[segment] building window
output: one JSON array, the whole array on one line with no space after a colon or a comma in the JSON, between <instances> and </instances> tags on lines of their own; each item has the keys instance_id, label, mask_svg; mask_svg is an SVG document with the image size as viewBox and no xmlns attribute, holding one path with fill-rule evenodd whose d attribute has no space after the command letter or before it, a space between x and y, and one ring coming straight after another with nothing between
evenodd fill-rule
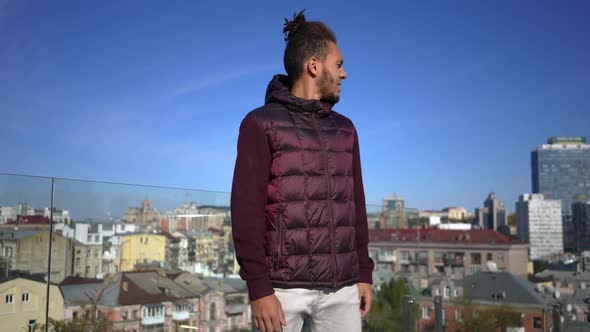
<instances>
[{"instance_id":1,"label":"building window","mask_svg":"<svg viewBox=\"0 0 590 332\"><path fill-rule=\"evenodd\" d=\"M95 237L95 242L97 242L98 244L99 240L99 235L95 235L94 239Z\"/></svg>"},{"instance_id":2,"label":"building window","mask_svg":"<svg viewBox=\"0 0 590 332\"><path fill-rule=\"evenodd\" d=\"M410 261L411 259L411 253L408 251L401 251L401 260L406 261Z\"/></svg>"},{"instance_id":3,"label":"building window","mask_svg":"<svg viewBox=\"0 0 590 332\"><path fill-rule=\"evenodd\" d=\"M455 320L458 322L462 322L463 320L463 313L461 309L457 309L455 312Z\"/></svg>"},{"instance_id":4,"label":"building window","mask_svg":"<svg viewBox=\"0 0 590 332\"><path fill-rule=\"evenodd\" d=\"M90 273L90 266L86 266L85 271L86 278Z\"/></svg>"},{"instance_id":5,"label":"building window","mask_svg":"<svg viewBox=\"0 0 590 332\"><path fill-rule=\"evenodd\" d=\"M481 260L481 253L471 253L471 264L478 265L480 265L482 263Z\"/></svg>"},{"instance_id":6,"label":"building window","mask_svg":"<svg viewBox=\"0 0 590 332\"><path fill-rule=\"evenodd\" d=\"M100 258L100 250L98 249L96 250L95 251L95 258L98 258L96 259Z\"/></svg>"},{"instance_id":7,"label":"building window","mask_svg":"<svg viewBox=\"0 0 590 332\"><path fill-rule=\"evenodd\" d=\"M81 262L80 257L76 257L76 267L80 267L81 266Z\"/></svg>"},{"instance_id":8,"label":"building window","mask_svg":"<svg viewBox=\"0 0 590 332\"><path fill-rule=\"evenodd\" d=\"M422 307L422 318L425 319L430 319L430 307Z\"/></svg>"},{"instance_id":9,"label":"building window","mask_svg":"<svg viewBox=\"0 0 590 332\"><path fill-rule=\"evenodd\" d=\"M92 235L88 235L87 238L87 242L92 242Z\"/></svg>"},{"instance_id":10,"label":"building window","mask_svg":"<svg viewBox=\"0 0 590 332\"><path fill-rule=\"evenodd\" d=\"M499 263L503 263L504 261L504 255L503 253L500 253L496 254L496 262Z\"/></svg>"},{"instance_id":11,"label":"building window","mask_svg":"<svg viewBox=\"0 0 590 332\"><path fill-rule=\"evenodd\" d=\"M128 311L122 311L121 314L122 320L128 320Z\"/></svg>"},{"instance_id":12,"label":"building window","mask_svg":"<svg viewBox=\"0 0 590 332\"><path fill-rule=\"evenodd\" d=\"M458 295L458 289L456 288L454 289L453 290L453 297L458 297L459 293Z\"/></svg>"},{"instance_id":13,"label":"building window","mask_svg":"<svg viewBox=\"0 0 590 332\"><path fill-rule=\"evenodd\" d=\"M73 311L72 317L74 318L72 319L77 319L78 317L78 311Z\"/></svg>"},{"instance_id":14,"label":"building window","mask_svg":"<svg viewBox=\"0 0 590 332\"><path fill-rule=\"evenodd\" d=\"M216 320L216 305L215 303L211 303L210 308L210 320Z\"/></svg>"},{"instance_id":15,"label":"building window","mask_svg":"<svg viewBox=\"0 0 590 332\"><path fill-rule=\"evenodd\" d=\"M434 252L434 262L435 264L439 264L444 263L445 253L443 252L438 251Z\"/></svg>"},{"instance_id":16,"label":"building window","mask_svg":"<svg viewBox=\"0 0 590 332\"><path fill-rule=\"evenodd\" d=\"M29 320L28 325L28 331L31 332L35 331L36 324L36 320Z\"/></svg>"},{"instance_id":17,"label":"building window","mask_svg":"<svg viewBox=\"0 0 590 332\"><path fill-rule=\"evenodd\" d=\"M487 261L489 261L493 260L492 255L492 253L487 253Z\"/></svg>"},{"instance_id":18,"label":"building window","mask_svg":"<svg viewBox=\"0 0 590 332\"><path fill-rule=\"evenodd\" d=\"M541 317L534 317L533 320L533 328L538 329L539 329L543 328L542 319Z\"/></svg>"},{"instance_id":19,"label":"building window","mask_svg":"<svg viewBox=\"0 0 590 332\"><path fill-rule=\"evenodd\" d=\"M7 294L5 298L6 299L6 303L8 304L12 304L14 301L13 294Z\"/></svg>"},{"instance_id":20,"label":"building window","mask_svg":"<svg viewBox=\"0 0 590 332\"><path fill-rule=\"evenodd\" d=\"M22 302L27 303L31 300L30 299L29 293L23 293L22 296Z\"/></svg>"},{"instance_id":21,"label":"building window","mask_svg":"<svg viewBox=\"0 0 590 332\"><path fill-rule=\"evenodd\" d=\"M449 298L451 295L451 290L450 286L446 286L444 289L443 297L445 298Z\"/></svg>"},{"instance_id":22,"label":"building window","mask_svg":"<svg viewBox=\"0 0 590 332\"><path fill-rule=\"evenodd\" d=\"M471 269L471 274L478 274L476 273L481 272L481 267L479 266L472 266Z\"/></svg>"},{"instance_id":23,"label":"building window","mask_svg":"<svg viewBox=\"0 0 590 332\"><path fill-rule=\"evenodd\" d=\"M87 249L86 255L87 259L90 259L92 256L92 249Z\"/></svg>"}]
</instances>

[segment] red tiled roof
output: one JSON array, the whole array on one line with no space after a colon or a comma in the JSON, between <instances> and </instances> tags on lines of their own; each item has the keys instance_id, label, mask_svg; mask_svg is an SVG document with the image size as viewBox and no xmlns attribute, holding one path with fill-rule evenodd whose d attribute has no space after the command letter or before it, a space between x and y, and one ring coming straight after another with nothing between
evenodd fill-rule
<instances>
[{"instance_id":1,"label":"red tiled roof","mask_svg":"<svg viewBox=\"0 0 590 332\"><path fill-rule=\"evenodd\" d=\"M49 224L49 218L48 218L44 216L34 215L18 215L16 221L12 220L6 223L9 224Z\"/></svg>"},{"instance_id":2,"label":"red tiled roof","mask_svg":"<svg viewBox=\"0 0 590 332\"><path fill-rule=\"evenodd\" d=\"M454 230L444 230L433 228L426 228L424 229L395 229L369 230L369 238L370 242L414 242L418 241L430 243L460 243L483 244L510 244L514 242L509 236L490 229Z\"/></svg>"}]
</instances>

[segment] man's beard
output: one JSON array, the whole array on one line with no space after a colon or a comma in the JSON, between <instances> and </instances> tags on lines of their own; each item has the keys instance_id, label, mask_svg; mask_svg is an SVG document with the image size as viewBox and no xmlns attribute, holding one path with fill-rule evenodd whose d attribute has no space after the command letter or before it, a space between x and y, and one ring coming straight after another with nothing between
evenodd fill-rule
<instances>
[{"instance_id":1,"label":"man's beard","mask_svg":"<svg viewBox=\"0 0 590 332\"><path fill-rule=\"evenodd\" d=\"M323 68L322 75L322 79L320 85L321 101L324 102L329 103L333 105L339 102L340 97L337 92L331 92L332 88L336 85L336 80Z\"/></svg>"}]
</instances>

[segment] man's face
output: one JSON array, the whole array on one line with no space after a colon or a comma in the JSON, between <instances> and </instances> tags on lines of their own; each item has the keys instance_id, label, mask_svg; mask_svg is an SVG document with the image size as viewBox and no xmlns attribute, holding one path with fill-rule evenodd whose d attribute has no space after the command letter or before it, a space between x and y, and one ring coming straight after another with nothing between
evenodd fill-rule
<instances>
[{"instance_id":1,"label":"man's face","mask_svg":"<svg viewBox=\"0 0 590 332\"><path fill-rule=\"evenodd\" d=\"M319 75L319 85L321 100L330 103L335 104L339 101L341 88L340 87L341 83L347 76L343 66L343 57L341 52L335 43L330 43L330 49L325 59L322 63L322 68L321 75Z\"/></svg>"}]
</instances>

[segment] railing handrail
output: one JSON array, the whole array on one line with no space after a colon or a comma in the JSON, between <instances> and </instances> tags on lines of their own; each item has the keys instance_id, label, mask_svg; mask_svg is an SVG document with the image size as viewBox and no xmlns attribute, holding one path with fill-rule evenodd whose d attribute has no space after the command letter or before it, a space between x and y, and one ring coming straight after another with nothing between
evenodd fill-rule
<instances>
[{"instance_id":1,"label":"railing handrail","mask_svg":"<svg viewBox=\"0 0 590 332\"><path fill-rule=\"evenodd\" d=\"M144 187L158 189L170 189L175 190L194 191L226 194L230 194L230 192L224 191L207 190L201 189L187 188L168 186L158 185L142 184L130 183L111 181L93 180L85 179L69 178L61 177L53 177L34 175L25 174L11 173L0 172L0 175L40 178L50 180L52 179L64 181L80 182L84 182L102 184L118 185L127 186Z\"/></svg>"}]
</instances>

